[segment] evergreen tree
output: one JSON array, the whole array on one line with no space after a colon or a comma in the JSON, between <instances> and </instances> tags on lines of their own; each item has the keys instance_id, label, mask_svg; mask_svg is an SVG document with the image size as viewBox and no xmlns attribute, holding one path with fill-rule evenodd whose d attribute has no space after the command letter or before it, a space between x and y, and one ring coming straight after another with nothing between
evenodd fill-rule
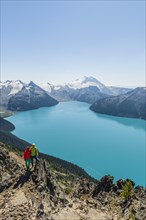
<instances>
[{"instance_id":1,"label":"evergreen tree","mask_svg":"<svg viewBox=\"0 0 146 220\"><path fill-rule=\"evenodd\" d=\"M124 197L127 202L134 194L134 188L131 181L129 180L127 180L123 188L123 190L120 195L120 196Z\"/></svg>"}]
</instances>

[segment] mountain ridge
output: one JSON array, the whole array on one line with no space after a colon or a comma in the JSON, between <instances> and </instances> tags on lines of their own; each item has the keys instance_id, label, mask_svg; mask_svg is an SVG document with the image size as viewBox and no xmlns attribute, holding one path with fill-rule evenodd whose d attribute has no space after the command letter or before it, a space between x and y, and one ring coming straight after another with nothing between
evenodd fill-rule
<instances>
[{"instance_id":1,"label":"mountain ridge","mask_svg":"<svg viewBox=\"0 0 146 220\"><path fill-rule=\"evenodd\" d=\"M30 83L23 82L20 80L9 80L0 83L0 87L1 105L4 108L10 110L15 110L20 109L25 110L34 109L35 107L33 103L28 103L28 101L24 100L26 97L24 96L23 101L22 99L24 91L26 87L29 92L31 87L39 87L42 92L46 92L49 96L58 101L69 101L73 100L85 102L92 104L96 101L102 98L112 95L120 94L129 91L129 89L125 88L123 88L125 89L112 87L110 88L106 86L94 77L90 76L90 77L85 76L80 79L77 79L70 83L67 83L63 85L59 85L55 86L48 82L44 83L37 84L32 81L28 82ZM14 100L18 102L14 105ZM20 93L21 95L21 103L20 100ZM29 94L26 95L29 96Z\"/></svg>"},{"instance_id":2,"label":"mountain ridge","mask_svg":"<svg viewBox=\"0 0 146 220\"><path fill-rule=\"evenodd\" d=\"M126 92L132 90L128 88L125 88L111 87L106 86L94 77L90 76L90 77L85 76L83 77L75 80L70 83L66 83L63 85L54 86L49 83L47 84L39 84L46 92L59 101L66 101L75 100L90 103L88 104L93 104L93 103L101 98L111 96L109 95L114 95L126 93ZM94 95L93 92L93 88L94 90Z\"/></svg>"},{"instance_id":3,"label":"mountain ridge","mask_svg":"<svg viewBox=\"0 0 146 220\"><path fill-rule=\"evenodd\" d=\"M117 96L116 96L105 98L96 102L90 106L90 109L95 112L109 115L124 117L139 118L146 120L146 88L144 87L139 87L135 89L124 94Z\"/></svg>"}]
</instances>

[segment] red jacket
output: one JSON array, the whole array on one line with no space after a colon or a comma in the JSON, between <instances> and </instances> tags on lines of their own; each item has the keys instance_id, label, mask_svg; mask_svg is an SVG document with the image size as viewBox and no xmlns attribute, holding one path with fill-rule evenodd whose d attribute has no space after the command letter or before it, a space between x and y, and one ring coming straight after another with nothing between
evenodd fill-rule
<instances>
[{"instance_id":1,"label":"red jacket","mask_svg":"<svg viewBox=\"0 0 146 220\"><path fill-rule=\"evenodd\" d=\"M31 156L31 152L29 148L27 148L24 152L24 160L29 159Z\"/></svg>"}]
</instances>

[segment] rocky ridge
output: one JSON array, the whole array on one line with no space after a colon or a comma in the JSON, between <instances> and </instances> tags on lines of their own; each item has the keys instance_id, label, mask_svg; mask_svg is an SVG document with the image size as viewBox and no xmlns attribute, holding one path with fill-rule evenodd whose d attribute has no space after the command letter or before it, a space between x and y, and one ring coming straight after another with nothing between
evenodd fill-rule
<instances>
[{"instance_id":1,"label":"rocky ridge","mask_svg":"<svg viewBox=\"0 0 146 220\"><path fill-rule=\"evenodd\" d=\"M126 180L120 180L113 184L113 177L109 176L105 176L99 181L94 182L86 178L80 177L70 172L65 172L59 169L51 163L49 160L41 158L39 164L29 171L25 171L24 162L22 158L22 152L14 149L12 146L0 143L0 220L11 220L15 219L19 220L23 219L40 220L83 220L124 220L133 219L142 220L146 220L146 190L142 187L136 187L134 190L134 195L126 202L120 195Z\"/></svg>"}]
</instances>

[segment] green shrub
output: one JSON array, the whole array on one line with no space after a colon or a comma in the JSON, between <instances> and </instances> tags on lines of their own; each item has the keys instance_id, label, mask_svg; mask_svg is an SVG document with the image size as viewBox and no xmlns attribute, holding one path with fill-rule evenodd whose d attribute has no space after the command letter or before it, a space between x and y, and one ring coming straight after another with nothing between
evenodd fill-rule
<instances>
[{"instance_id":1,"label":"green shrub","mask_svg":"<svg viewBox=\"0 0 146 220\"><path fill-rule=\"evenodd\" d=\"M128 201L134 194L134 188L130 180L127 180L120 195L122 198L123 196L125 200Z\"/></svg>"}]
</instances>

